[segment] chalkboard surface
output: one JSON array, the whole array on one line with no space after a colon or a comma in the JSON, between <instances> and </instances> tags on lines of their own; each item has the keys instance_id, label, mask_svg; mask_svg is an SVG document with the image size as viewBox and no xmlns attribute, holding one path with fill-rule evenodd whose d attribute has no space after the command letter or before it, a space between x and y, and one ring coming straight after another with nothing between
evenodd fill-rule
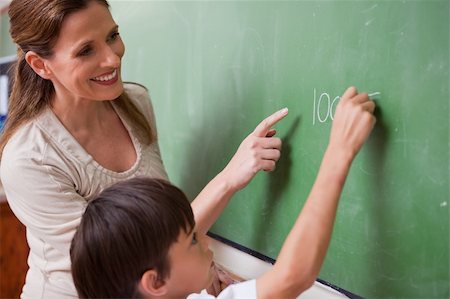
<instances>
[{"instance_id":1,"label":"chalkboard surface","mask_svg":"<svg viewBox=\"0 0 450 299\"><path fill-rule=\"evenodd\" d=\"M285 106L291 110L289 116L276 127L284 142L282 157L275 172L259 174L246 189L237 194L211 231L275 259L311 188L327 143L335 106L346 87L353 84L361 90L376 94L378 122L373 133L354 163L341 199L332 242L320 278L361 296L369 298L449 298L449 1L263 1L190 2L112 1L112 11L127 47L123 68L123 79L140 82L148 87L155 106L162 155L172 181L182 187L192 199L210 179L224 167L242 141L264 117Z\"/></svg>"}]
</instances>

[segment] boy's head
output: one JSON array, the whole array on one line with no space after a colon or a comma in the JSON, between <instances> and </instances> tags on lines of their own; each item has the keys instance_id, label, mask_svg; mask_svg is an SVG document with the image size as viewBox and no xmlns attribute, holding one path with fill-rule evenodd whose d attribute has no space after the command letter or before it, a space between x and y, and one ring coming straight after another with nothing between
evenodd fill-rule
<instances>
[{"instance_id":1,"label":"boy's head","mask_svg":"<svg viewBox=\"0 0 450 299\"><path fill-rule=\"evenodd\" d=\"M105 190L96 198L89 203L72 242L70 251L73 279L80 297L85 298L113 297L118 298L185 297L189 294L208 287L212 279L212 253L209 249L205 237L196 235L194 217L189 201L181 190L165 181L147 178L137 178L114 184Z\"/></svg>"}]
</instances>

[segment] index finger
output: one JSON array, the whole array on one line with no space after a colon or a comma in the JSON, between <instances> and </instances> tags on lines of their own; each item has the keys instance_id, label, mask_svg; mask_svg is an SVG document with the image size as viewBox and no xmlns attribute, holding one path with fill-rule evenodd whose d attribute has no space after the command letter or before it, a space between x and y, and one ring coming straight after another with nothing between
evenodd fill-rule
<instances>
[{"instance_id":1,"label":"index finger","mask_svg":"<svg viewBox=\"0 0 450 299\"><path fill-rule=\"evenodd\" d=\"M253 132L253 134L259 137L265 137L273 125L274 125L288 114L288 108L284 108L274 113L266 118L257 126Z\"/></svg>"},{"instance_id":2,"label":"index finger","mask_svg":"<svg viewBox=\"0 0 450 299\"><path fill-rule=\"evenodd\" d=\"M356 88L357 87L351 86L349 87L348 87L341 97L341 99L344 99L351 98L358 94L358 92Z\"/></svg>"}]
</instances>

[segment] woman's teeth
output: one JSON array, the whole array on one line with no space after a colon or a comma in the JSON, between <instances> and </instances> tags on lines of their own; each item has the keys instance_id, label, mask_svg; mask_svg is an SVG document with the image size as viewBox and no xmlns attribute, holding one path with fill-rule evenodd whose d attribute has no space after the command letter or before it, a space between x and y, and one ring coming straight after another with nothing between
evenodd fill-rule
<instances>
[{"instance_id":1,"label":"woman's teeth","mask_svg":"<svg viewBox=\"0 0 450 299\"><path fill-rule=\"evenodd\" d=\"M118 70L114 70L111 74L97 77L94 77L93 80L98 81L108 81L116 77L117 71Z\"/></svg>"}]
</instances>

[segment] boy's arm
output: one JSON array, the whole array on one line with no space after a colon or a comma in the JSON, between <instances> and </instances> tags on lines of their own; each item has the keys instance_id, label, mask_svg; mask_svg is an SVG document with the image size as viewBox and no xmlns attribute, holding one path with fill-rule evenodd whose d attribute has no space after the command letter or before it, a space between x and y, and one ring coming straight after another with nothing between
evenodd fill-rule
<instances>
[{"instance_id":1,"label":"boy's arm","mask_svg":"<svg viewBox=\"0 0 450 299\"><path fill-rule=\"evenodd\" d=\"M354 87L350 87L344 94L336 110L328 147L324 155L318 175L306 202L298 218L290 232L284 244L273 268L257 280L257 291L259 299L272 298L294 298L307 289L314 283L325 257L331 236L339 198L352 162L354 158L372 130L375 120L373 113L375 106L373 102L369 100L367 94L358 94Z\"/></svg>"},{"instance_id":2,"label":"boy's arm","mask_svg":"<svg viewBox=\"0 0 450 299\"><path fill-rule=\"evenodd\" d=\"M192 206L196 223L197 232L205 234L218 218L228 203L231 197L239 190L245 187L256 174L259 170L270 171L275 170L275 164L278 160L280 156L281 144L281 139L273 137L276 131L271 128L287 115L288 111L285 107L271 115L262 121L255 129L240 145L236 153L226 167L212 180L207 185L193 201Z\"/></svg>"}]
</instances>

